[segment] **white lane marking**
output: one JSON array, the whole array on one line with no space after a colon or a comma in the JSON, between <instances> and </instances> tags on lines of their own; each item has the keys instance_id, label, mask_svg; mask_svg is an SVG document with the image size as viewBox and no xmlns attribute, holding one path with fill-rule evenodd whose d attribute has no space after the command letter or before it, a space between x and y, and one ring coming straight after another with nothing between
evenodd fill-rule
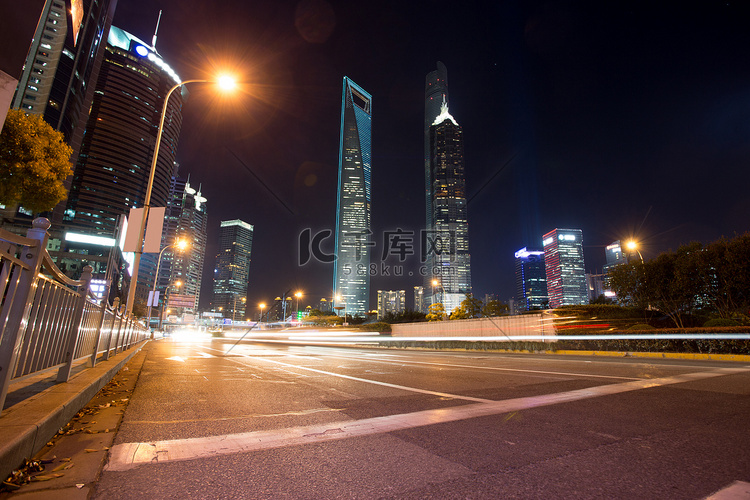
<instances>
[{"instance_id":1,"label":"white lane marking","mask_svg":"<svg viewBox=\"0 0 750 500\"><path fill-rule=\"evenodd\" d=\"M276 448L301 445L391 432L413 428L511 412L662 386L682 383L747 371L734 368L724 368L711 371L692 373L656 379L634 381L545 395L482 403L351 421L344 421L274 430L258 431L207 437L120 444L111 448L109 461L105 469L113 471L124 471L143 464L154 464L197 459Z\"/></svg>"},{"instance_id":2,"label":"white lane marking","mask_svg":"<svg viewBox=\"0 0 750 500\"><path fill-rule=\"evenodd\" d=\"M455 368L467 368L480 370L503 371L517 372L547 375L555 375L592 378L619 379L626 380L644 380L644 378L589 374L535 370L482 366L432 362L402 360L394 361L367 359L366 361L377 363L398 364L406 364L429 365L441 366ZM337 357L347 359L359 360L360 359L352 356L347 356L340 354L335 354L327 357Z\"/></svg>"},{"instance_id":3,"label":"white lane marking","mask_svg":"<svg viewBox=\"0 0 750 500\"><path fill-rule=\"evenodd\" d=\"M727 487L717 492L706 498L706 500L745 500L750 499L750 483L737 480Z\"/></svg>"},{"instance_id":4,"label":"white lane marking","mask_svg":"<svg viewBox=\"0 0 750 500\"><path fill-rule=\"evenodd\" d=\"M294 365L270 359L263 359L263 361L269 362L296 369L304 370L331 376L362 382L413 392L432 395L454 399L458 399L485 403L494 401L486 399L464 396L428 390L388 383L370 379L355 377L338 373L325 371L307 367Z\"/></svg>"}]
</instances>

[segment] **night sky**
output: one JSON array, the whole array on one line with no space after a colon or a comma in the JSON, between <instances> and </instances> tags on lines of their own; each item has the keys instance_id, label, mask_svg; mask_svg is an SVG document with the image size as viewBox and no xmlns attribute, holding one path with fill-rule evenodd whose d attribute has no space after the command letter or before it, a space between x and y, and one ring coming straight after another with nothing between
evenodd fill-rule
<instances>
[{"instance_id":1,"label":"night sky","mask_svg":"<svg viewBox=\"0 0 750 500\"><path fill-rule=\"evenodd\" d=\"M119 0L114 25L150 42L160 8L163 12L156 48L183 79L208 78L216 71L231 70L244 82L242 93L219 98L209 85L191 85L178 154L181 170L208 198L210 225L202 303L207 306L220 220L239 218L255 225L248 303L249 311L289 289L304 291L304 305L332 295L331 264L298 265L297 239L301 229L334 230L342 79L346 75L373 95L372 219L375 263L381 260L383 230L419 231L424 226L423 97L425 76L442 60L448 68L451 113L464 129L473 284L475 295L496 294L505 302L514 295L514 252L524 246L540 246L542 234L554 228L582 228L587 272L601 272L605 246L617 239L638 238L644 259L691 241L710 241L750 230L750 50L750 5L732 1L669 2L649 1L414 1L370 2L314 0L282 1ZM18 77L43 2L36 0L0 0L0 70ZM412 287L420 284L418 256L405 261L403 277L374 276L371 281L373 308L376 289L406 289L410 308ZM331 237L323 250L334 251Z\"/></svg>"}]
</instances>

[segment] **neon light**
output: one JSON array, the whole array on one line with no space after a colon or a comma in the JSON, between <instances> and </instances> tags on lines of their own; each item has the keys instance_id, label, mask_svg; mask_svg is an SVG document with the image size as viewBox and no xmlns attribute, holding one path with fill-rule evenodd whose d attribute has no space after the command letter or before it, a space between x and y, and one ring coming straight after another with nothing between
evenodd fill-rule
<instances>
[{"instance_id":1,"label":"neon light","mask_svg":"<svg viewBox=\"0 0 750 500\"><path fill-rule=\"evenodd\" d=\"M135 52L140 56L142 57L146 57L149 53L149 51L145 46L141 45L137 45L135 48Z\"/></svg>"},{"instance_id":2,"label":"neon light","mask_svg":"<svg viewBox=\"0 0 750 500\"><path fill-rule=\"evenodd\" d=\"M111 247L115 245L115 239L97 236L95 236L77 233L69 233L71 232L65 234L65 240L67 241L76 242L95 245Z\"/></svg>"},{"instance_id":3,"label":"neon light","mask_svg":"<svg viewBox=\"0 0 750 500\"><path fill-rule=\"evenodd\" d=\"M546 246L552 243L553 242L553 238L551 236L543 241L543 245Z\"/></svg>"}]
</instances>

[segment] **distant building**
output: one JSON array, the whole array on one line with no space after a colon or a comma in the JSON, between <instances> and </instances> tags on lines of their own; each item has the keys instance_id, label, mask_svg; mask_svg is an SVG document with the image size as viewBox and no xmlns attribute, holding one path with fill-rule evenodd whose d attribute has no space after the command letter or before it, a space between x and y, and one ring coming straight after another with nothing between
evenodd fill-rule
<instances>
[{"instance_id":1,"label":"distant building","mask_svg":"<svg viewBox=\"0 0 750 500\"><path fill-rule=\"evenodd\" d=\"M529 249L525 247L515 253L516 301L514 311L518 312L523 311L546 309L549 305L549 299L547 290L547 286L544 251L537 249Z\"/></svg>"},{"instance_id":2,"label":"distant building","mask_svg":"<svg viewBox=\"0 0 750 500\"><path fill-rule=\"evenodd\" d=\"M246 296L249 277L249 270L254 229L252 225L240 220L221 221L219 236L219 253L216 258L216 266L214 276L214 307L222 312L225 318L232 318L238 320L245 320L246 304L243 300Z\"/></svg>"},{"instance_id":3,"label":"distant building","mask_svg":"<svg viewBox=\"0 0 750 500\"><path fill-rule=\"evenodd\" d=\"M321 298L319 302L318 309L319 311L324 312L332 312L332 302L328 300L325 298Z\"/></svg>"},{"instance_id":4,"label":"distant building","mask_svg":"<svg viewBox=\"0 0 750 500\"><path fill-rule=\"evenodd\" d=\"M423 286L416 286L413 288L414 292L414 311L427 314L427 310L426 299Z\"/></svg>"},{"instance_id":5,"label":"distant building","mask_svg":"<svg viewBox=\"0 0 750 500\"><path fill-rule=\"evenodd\" d=\"M188 242L187 248L182 251L172 249L169 261L168 272L168 281L163 289L168 290L168 307L171 315L181 316L186 313L196 313L198 309L207 240L207 199L202 196L200 189L196 190L188 183L174 182L175 187L182 187L182 189L173 193L169 209L169 217L176 219L176 227L174 235L170 241L184 240ZM179 304L175 303L174 297L179 297ZM164 240L162 247L171 244ZM162 272L159 279L163 279Z\"/></svg>"},{"instance_id":6,"label":"distant building","mask_svg":"<svg viewBox=\"0 0 750 500\"><path fill-rule=\"evenodd\" d=\"M377 315L378 319L382 319L387 313L398 314L405 311L405 290L377 290L377 304L378 302Z\"/></svg>"},{"instance_id":7,"label":"distant building","mask_svg":"<svg viewBox=\"0 0 750 500\"><path fill-rule=\"evenodd\" d=\"M587 286L589 303L597 299L601 296L608 296L607 290L605 287L605 274L595 274L587 273L585 274Z\"/></svg>"},{"instance_id":8,"label":"distant building","mask_svg":"<svg viewBox=\"0 0 750 500\"><path fill-rule=\"evenodd\" d=\"M549 295L549 308L555 308L565 305L579 305L588 303L588 292L586 283L582 238L582 231L578 229L555 229L543 235L543 243L548 295Z\"/></svg>"},{"instance_id":9,"label":"distant building","mask_svg":"<svg viewBox=\"0 0 750 500\"><path fill-rule=\"evenodd\" d=\"M371 220L371 95L347 77L344 77L341 116L341 125L336 223L336 262L334 268L334 299L336 306L345 307L338 313L365 317L369 310L370 275L369 276Z\"/></svg>"},{"instance_id":10,"label":"distant building","mask_svg":"<svg viewBox=\"0 0 750 500\"><path fill-rule=\"evenodd\" d=\"M606 263L603 267L603 273L607 274L610 269L616 266L627 262L627 255L622 250L621 240L617 240L608 245L605 250Z\"/></svg>"}]
</instances>

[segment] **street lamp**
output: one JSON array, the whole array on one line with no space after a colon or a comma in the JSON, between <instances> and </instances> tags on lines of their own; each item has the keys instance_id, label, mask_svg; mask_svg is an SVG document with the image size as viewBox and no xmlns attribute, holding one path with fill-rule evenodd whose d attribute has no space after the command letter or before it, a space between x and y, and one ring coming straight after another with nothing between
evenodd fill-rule
<instances>
[{"instance_id":1,"label":"street lamp","mask_svg":"<svg viewBox=\"0 0 750 500\"><path fill-rule=\"evenodd\" d=\"M148 313L147 313L149 329L151 325L151 312L152 304L157 301L155 299L156 286L159 274L161 259L165 250L172 247L175 247L179 250L185 250L189 244L187 240L179 239L173 243L164 247L160 252L157 261L157 266L154 279L151 296L148 303ZM154 334L152 329L151 337L153 340Z\"/></svg>"},{"instance_id":2,"label":"street lamp","mask_svg":"<svg viewBox=\"0 0 750 500\"><path fill-rule=\"evenodd\" d=\"M294 294L297 300L296 305L296 316L299 316L299 300L303 294L299 291Z\"/></svg>"},{"instance_id":3,"label":"street lamp","mask_svg":"<svg viewBox=\"0 0 750 500\"><path fill-rule=\"evenodd\" d=\"M259 323L261 323L262 322L263 310L265 308L266 304L264 303L260 303L259 306L260 311L259 318Z\"/></svg>"},{"instance_id":4,"label":"street lamp","mask_svg":"<svg viewBox=\"0 0 750 500\"><path fill-rule=\"evenodd\" d=\"M644 263L644 260L641 254L638 249L638 245L636 241L632 240L630 240L626 243L626 247L631 253L634 251L638 254L640 258L642 263Z\"/></svg>"},{"instance_id":5,"label":"street lamp","mask_svg":"<svg viewBox=\"0 0 750 500\"><path fill-rule=\"evenodd\" d=\"M348 307L346 302L345 299L343 299L341 295L336 295L336 301L343 301L344 303L345 316L344 321L344 325L348 324L347 323L347 307ZM341 308L336 308L339 309Z\"/></svg>"},{"instance_id":6,"label":"street lamp","mask_svg":"<svg viewBox=\"0 0 750 500\"><path fill-rule=\"evenodd\" d=\"M164 123L169 100L173 92L177 89L189 83L209 83L213 80L194 79L178 83L171 88L167 93L165 97L160 119L152 160L144 203L144 208L140 223L137 243L132 270L127 302L127 312L132 313L137 285L139 267L141 256L143 252L144 237L145 229L149 211L152 191L161 139L163 134ZM234 80L226 76L222 76L216 81L222 90L231 90L235 85Z\"/></svg>"}]
</instances>

